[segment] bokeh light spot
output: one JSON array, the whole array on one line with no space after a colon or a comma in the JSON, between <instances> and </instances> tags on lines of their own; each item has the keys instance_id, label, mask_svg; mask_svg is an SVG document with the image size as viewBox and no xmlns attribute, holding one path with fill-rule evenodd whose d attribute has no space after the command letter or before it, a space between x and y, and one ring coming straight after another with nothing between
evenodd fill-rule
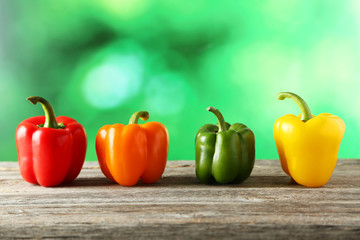
<instances>
[{"instance_id":1,"label":"bokeh light spot","mask_svg":"<svg viewBox=\"0 0 360 240\"><path fill-rule=\"evenodd\" d=\"M148 4L148 1L144 0L134 0L130 1L126 0L102 0L102 1L98 3L103 6L109 13L111 13L118 18L126 19L130 19L141 14L144 10L145 11Z\"/></svg>"},{"instance_id":2,"label":"bokeh light spot","mask_svg":"<svg viewBox=\"0 0 360 240\"><path fill-rule=\"evenodd\" d=\"M98 65L89 71L85 78L83 89L84 96L87 102L94 107L106 109L115 107L120 105L129 98L137 94L139 90L141 83L143 69L140 61L136 56L128 55L114 55L108 57Z\"/></svg>"}]
</instances>

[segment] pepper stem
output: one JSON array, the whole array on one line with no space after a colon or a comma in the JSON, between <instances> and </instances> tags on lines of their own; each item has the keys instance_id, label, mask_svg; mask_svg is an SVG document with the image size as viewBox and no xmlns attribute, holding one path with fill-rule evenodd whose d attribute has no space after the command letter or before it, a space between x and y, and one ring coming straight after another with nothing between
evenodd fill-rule
<instances>
[{"instance_id":1,"label":"pepper stem","mask_svg":"<svg viewBox=\"0 0 360 240\"><path fill-rule=\"evenodd\" d=\"M282 100L286 99L284 98L289 98L296 102L300 109L302 114L301 119L304 123L305 122L313 118L310 109L304 100L299 96L293 93L289 92L281 92L277 94L277 99Z\"/></svg>"},{"instance_id":2,"label":"pepper stem","mask_svg":"<svg viewBox=\"0 0 360 240\"><path fill-rule=\"evenodd\" d=\"M129 124L138 124L138 121L140 117L143 121L145 121L149 119L149 113L146 111L138 111L134 113L131 117L129 121Z\"/></svg>"},{"instance_id":3,"label":"pepper stem","mask_svg":"<svg viewBox=\"0 0 360 240\"><path fill-rule=\"evenodd\" d=\"M53 128L57 129L62 127L57 123L55 115L52 107L49 102L45 99L41 97L37 96L32 96L27 98L27 100L31 102L31 103L35 105L39 102L42 106L43 109L45 113L45 122L43 126L41 127L49 128Z\"/></svg>"},{"instance_id":4,"label":"pepper stem","mask_svg":"<svg viewBox=\"0 0 360 240\"><path fill-rule=\"evenodd\" d=\"M218 132L226 131L227 129L226 123L223 116L219 110L213 107L208 107L206 110L211 112L214 113L218 120L219 126L219 130Z\"/></svg>"}]
</instances>

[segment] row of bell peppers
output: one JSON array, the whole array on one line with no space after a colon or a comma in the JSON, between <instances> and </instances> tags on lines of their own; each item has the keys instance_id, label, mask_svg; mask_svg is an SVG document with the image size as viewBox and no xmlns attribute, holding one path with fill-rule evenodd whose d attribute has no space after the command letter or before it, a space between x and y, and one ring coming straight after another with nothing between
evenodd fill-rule
<instances>
[{"instance_id":1,"label":"row of bell peppers","mask_svg":"<svg viewBox=\"0 0 360 240\"><path fill-rule=\"evenodd\" d=\"M41 97L36 96L27 98L33 104L41 103L45 116L32 117L20 122L15 134L18 155L20 174L27 182L47 187L55 186L72 181L78 176L84 163L87 145L87 139L84 127L74 119L64 116L56 117L50 103ZM309 187L320 187L328 182L335 167L338 155L338 151L345 131L345 125L342 119L332 114L324 113L314 116L303 99L294 93L286 92L278 93L278 99L283 100L288 97L297 103L301 111L299 116L289 114L279 118L275 123L273 132L282 168L296 183ZM145 183L154 183L161 177L165 169L169 146L169 138L167 128L160 122L148 122L144 124L138 124L139 118L145 121L149 119L149 113L145 111L134 112L131 117L128 125L121 124L107 125L101 127L96 136L96 151L100 167L104 175L111 180L125 186L134 186L140 179ZM255 158L255 137L253 131L245 125L240 123L235 123L231 125L225 121L223 116L218 109L211 107L206 109L213 113L219 122L215 125L206 123L196 134L195 143L196 176L200 181L208 184L215 183L241 183L249 177L254 166Z\"/></svg>"}]
</instances>

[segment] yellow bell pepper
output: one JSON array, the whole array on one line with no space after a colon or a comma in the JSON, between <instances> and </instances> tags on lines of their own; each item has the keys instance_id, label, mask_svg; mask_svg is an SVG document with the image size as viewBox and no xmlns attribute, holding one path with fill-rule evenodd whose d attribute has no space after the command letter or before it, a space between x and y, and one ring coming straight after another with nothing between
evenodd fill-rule
<instances>
[{"instance_id":1,"label":"yellow bell pepper","mask_svg":"<svg viewBox=\"0 0 360 240\"><path fill-rule=\"evenodd\" d=\"M334 115L327 113L322 113L317 116L312 115L308 106L304 100L296 94L288 92L282 92L277 95L278 100L283 100L289 98L295 101L299 107L302 113L298 116L290 114L281 117L275 122L273 131L276 145L278 152L282 168L288 175L292 177L294 181L307 187L320 187L326 184L329 180L335 167L337 161L339 148L345 131L345 125L342 119Z\"/></svg>"}]
</instances>

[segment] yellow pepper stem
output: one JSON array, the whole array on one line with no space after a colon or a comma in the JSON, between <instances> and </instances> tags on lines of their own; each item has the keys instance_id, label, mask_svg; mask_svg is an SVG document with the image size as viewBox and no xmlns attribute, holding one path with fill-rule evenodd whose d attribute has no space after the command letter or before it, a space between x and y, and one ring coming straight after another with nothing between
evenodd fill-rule
<instances>
[{"instance_id":1,"label":"yellow pepper stem","mask_svg":"<svg viewBox=\"0 0 360 240\"><path fill-rule=\"evenodd\" d=\"M300 109L302 114L301 119L304 123L312 118L312 114L308 106L304 100L299 96L293 93L289 92L281 92L277 94L277 99L282 100L286 99L284 98L289 98L296 102Z\"/></svg>"}]
</instances>

